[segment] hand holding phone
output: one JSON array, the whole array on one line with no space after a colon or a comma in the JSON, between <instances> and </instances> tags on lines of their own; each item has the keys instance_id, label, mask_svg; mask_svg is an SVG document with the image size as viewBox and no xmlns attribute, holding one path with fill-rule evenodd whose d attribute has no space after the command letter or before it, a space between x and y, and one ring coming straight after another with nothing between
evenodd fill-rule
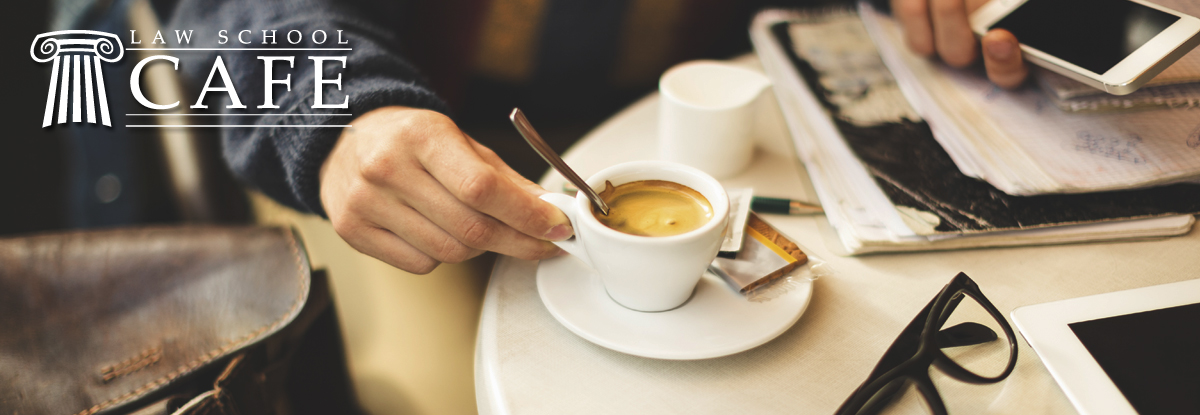
<instances>
[{"instance_id":1,"label":"hand holding phone","mask_svg":"<svg viewBox=\"0 0 1200 415\"><path fill-rule=\"evenodd\" d=\"M997 30L979 39L973 32L969 22L969 14L982 6L988 0L890 0L890 8L903 29L909 48L919 54L930 57L936 56L949 65L962 68L972 64L982 55L989 79L1000 87L1011 88L1021 85L1027 77L1028 69L1024 62L1016 39L1005 30Z\"/></svg>"},{"instance_id":2,"label":"hand holding phone","mask_svg":"<svg viewBox=\"0 0 1200 415\"><path fill-rule=\"evenodd\" d=\"M1005 29L1019 40L1023 56L1028 61L1115 95L1125 95L1139 88L1200 43L1200 19L1143 0L991 0L970 15L970 27L976 34L983 36L993 29Z\"/></svg>"}]
</instances>

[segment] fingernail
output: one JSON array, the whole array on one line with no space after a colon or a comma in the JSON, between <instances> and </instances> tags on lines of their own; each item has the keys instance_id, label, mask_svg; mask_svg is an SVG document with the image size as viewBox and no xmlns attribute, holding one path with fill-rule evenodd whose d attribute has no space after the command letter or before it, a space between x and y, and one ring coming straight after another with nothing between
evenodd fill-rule
<instances>
[{"instance_id":1,"label":"fingernail","mask_svg":"<svg viewBox=\"0 0 1200 415\"><path fill-rule=\"evenodd\" d=\"M1016 46L1014 42L1004 41L995 41L993 42L989 42L986 46L988 54L995 59L1002 60L1007 60L1013 57Z\"/></svg>"},{"instance_id":2,"label":"fingernail","mask_svg":"<svg viewBox=\"0 0 1200 415\"><path fill-rule=\"evenodd\" d=\"M559 250L554 256L557 257L565 256L570 255L567 251L560 249Z\"/></svg>"},{"instance_id":3,"label":"fingernail","mask_svg":"<svg viewBox=\"0 0 1200 415\"><path fill-rule=\"evenodd\" d=\"M561 224L554 227L544 235L544 239L552 241L561 241L570 238L573 234L573 230L569 224Z\"/></svg>"}]
</instances>

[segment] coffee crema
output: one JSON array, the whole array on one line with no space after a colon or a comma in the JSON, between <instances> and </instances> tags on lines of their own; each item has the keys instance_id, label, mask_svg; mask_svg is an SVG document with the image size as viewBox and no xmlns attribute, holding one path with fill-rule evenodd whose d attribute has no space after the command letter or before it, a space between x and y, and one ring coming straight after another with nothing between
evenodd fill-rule
<instances>
[{"instance_id":1,"label":"coffee crema","mask_svg":"<svg viewBox=\"0 0 1200 415\"><path fill-rule=\"evenodd\" d=\"M632 235L656 237L678 235L697 229L710 221L714 214L711 204L702 194L687 186L669 181L655 180L643 180L623 184L615 187L609 181L604 182L606 187L599 195L609 207L609 214L605 216L593 207L592 212L595 218L609 228Z\"/></svg>"}]
</instances>

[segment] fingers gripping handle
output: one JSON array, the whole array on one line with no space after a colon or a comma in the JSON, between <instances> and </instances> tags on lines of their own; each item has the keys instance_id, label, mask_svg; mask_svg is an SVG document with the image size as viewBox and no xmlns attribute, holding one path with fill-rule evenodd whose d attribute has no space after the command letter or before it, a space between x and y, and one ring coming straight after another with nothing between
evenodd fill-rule
<instances>
[{"instance_id":1,"label":"fingers gripping handle","mask_svg":"<svg viewBox=\"0 0 1200 415\"><path fill-rule=\"evenodd\" d=\"M579 237L580 227L577 217L579 213L577 207L575 198L561 194L553 193L546 193L539 198L550 203L557 207L567 216L571 223L572 228L575 229L575 236L564 241L552 242L556 245L582 261L589 266L592 266L592 262L586 251L582 242Z\"/></svg>"}]
</instances>

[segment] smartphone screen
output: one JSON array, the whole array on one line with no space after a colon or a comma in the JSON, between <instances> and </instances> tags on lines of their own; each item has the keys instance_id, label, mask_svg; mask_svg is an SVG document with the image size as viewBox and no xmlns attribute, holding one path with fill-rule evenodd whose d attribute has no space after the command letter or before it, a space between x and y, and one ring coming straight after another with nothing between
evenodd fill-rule
<instances>
[{"instance_id":1,"label":"smartphone screen","mask_svg":"<svg viewBox=\"0 0 1200 415\"><path fill-rule=\"evenodd\" d=\"M1088 70L1102 75L1152 38L1179 20L1177 16L1126 0L1030 0L990 27L1006 29L1015 35L1019 42Z\"/></svg>"}]
</instances>

